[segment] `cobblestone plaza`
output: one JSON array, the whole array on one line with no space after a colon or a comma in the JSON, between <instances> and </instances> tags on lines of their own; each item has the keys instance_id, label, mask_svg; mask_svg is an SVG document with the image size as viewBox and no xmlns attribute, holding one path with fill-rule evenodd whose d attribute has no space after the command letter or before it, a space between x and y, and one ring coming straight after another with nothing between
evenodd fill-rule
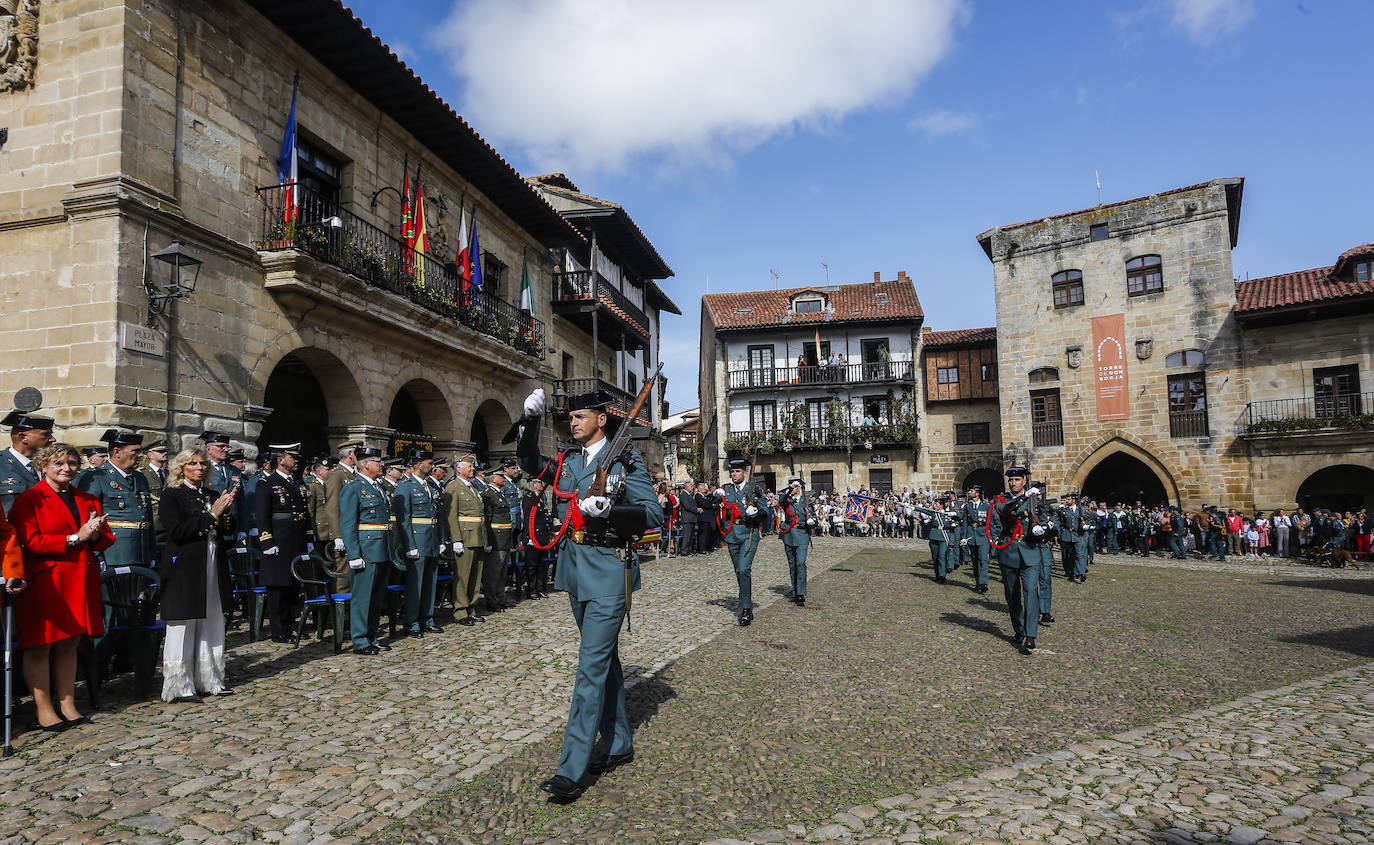
<instances>
[{"instance_id":1,"label":"cobblestone plaza","mask_svg":"<svg viewBox=\"0 0 1374 845\"><path fill-rule=\"evenodd\" d=\"M1100 559L1083 586L1057 579L1056 623L1030 659L1008 646L1002 602L968 592L962 569L944 588L934 584L916 542L820 539L811 555L817 573L806 609L780 601L787 570L777 543L765 542L756 561L758 620L747 630L733 625L733 576L724 556L651 560L622 646L637 737L635 762L604 776L573 805L549 804L535 788L556 761L576 654L576 635L564 601L529 602L480 626L399 644L384 657L361 661L317 643L297 650L231 635L230 679L239 694L195 706L136 699L123 679L109 686L94 725L54 736L26 730L0 768L2 841L170 842L174 841L677 842L1001 842L1367 841L1374 827L1374 647L1367 616L1372 574L1242 562L1216 564Z\"/></svg>"}]
</instances>

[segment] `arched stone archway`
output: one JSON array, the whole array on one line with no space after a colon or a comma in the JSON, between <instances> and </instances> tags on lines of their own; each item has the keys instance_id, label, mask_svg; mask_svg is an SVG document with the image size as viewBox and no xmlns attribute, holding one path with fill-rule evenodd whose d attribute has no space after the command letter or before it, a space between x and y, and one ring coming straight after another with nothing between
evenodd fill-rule
<instances>
[{"instance_id":1,"label":"arched stone archway","mask_svg":"<svg viewBox=\"0 0 1374 845\"><path fill-rule=\"evenodd\" d=\"M1374 506L1374 470L1367 467L1351 464L1337 464L1320 469L1310 474L1299 486L1295 499L1299 506L1309 511L1320 506L1341 512L1355 512L1362 508L1368 509Z\"/></svg>"},{"instance_id":2,"label":"arched stone archway","mask_svg":"<svg viewBox=\"0 0 1374 845\"><path fill-rule=\"evenodd\" d=\"M454 437L453 417L447 399L435 384L425 379L416 378L408 381L397 388L388 416L387 426L402 433L424 435L440 440L448 440Z\"/></svg>"},{"instance_id":3,"label":"arched stone archway","mask_svg":"<svg viewBox=\"0 0 1374 845\"><path fill-rule=\"evenodd\" d=\"M264 382L262 405L273 410L264 422L256 442L260 452L267 444L300 442L303 454L309 456L326 454L330 446L327 430L332 427L362 424L363 403L359 385L344 362L330 352L319 348L303 347L284 354L275 364Z\"/></svg>"},{"instance_id":4,"label":"arched stone archway","mask_svg":"<svg viewBox=\"0 0 1374 845\"><path fill-rule=\"evenodd\" d=\"M1078 467L1068 484L1069 488L1080 491L1086 496L1096 499L1121 500L1133 503L1138 497L1148 504L1180 503L1180 494L1173 475L1160 459L1139 445L1121 437L1113 437L1100 445L1078 463Z\"/></svg>"},{"instance_id":5,"label":"arched stone archway","mask_svg":"<svg viewBox=\"0 0 1374 845\"><path fill-rule=\"evenodd\" d=\"M984 498L989 498L1003 492L1005 488L1003 474L997 469L989 467L983 467L972 471L965 476L959 490L966 491L974 485L980 485Z\"/></svg>"},{"instance_id":6,"label":"arched stone archway","mask_svg":"<svg viewBox=\"0 0 1374 845\"><path fill-rule=\"evenodd\" d=\"M474 445L474 450L479 459L490 460L492 448L498 446L513 422L511 415L501 403L494 399L488 399L479 405L473 417L469 439Z\"/></svg>"}]
</instances>

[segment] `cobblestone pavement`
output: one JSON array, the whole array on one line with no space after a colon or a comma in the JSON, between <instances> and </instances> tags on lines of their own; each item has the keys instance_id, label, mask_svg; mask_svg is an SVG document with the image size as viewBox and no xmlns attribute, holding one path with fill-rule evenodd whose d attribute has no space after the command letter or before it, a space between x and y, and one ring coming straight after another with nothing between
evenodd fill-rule
<instances>
[{"instance_id":1,"label":"cobblestone pavement","mask_svg":"<svg viewBox=\"0 0 1374 845\"><path fill-rule=\"evenodd\" d=\"M134 699L125 679L106 687L92 725L54 735L31 730L16 737L17 756L0 761L0 841L166 842L183 840L308 842L326 837L362 841L415 809L448 782L476 777L517 750L563 729L576 661L578 637L563 593L548 600L524 603L473 629L455 625L422 640L398 639L392 652L369 659L334 654L326 642L295 649L231 634L227 675L237 694L188 705ZM645 589L635 595L632 635L622 638L622 658L631 681L651 675L733 625L735 577L724 550L710 557L650 559L645 566ZM755 564L755 599L761 609L781 597L766 586L787 583L785 562L775 540L762 546ZM21 724L32 724L31 703L20 705Z\"/></svg>"},{"instance_id":2,"label":"cobblestone pavement","mask_svg":"<svg viewBox=\"0 0 1374 845\"><path fill-rule=\"evenodd\" d=\"M709 845L748 845L752 843L991 843L1032 841L1055 843L1364 843L1374 838L1374 663L1264 692L1108 738L1085 742L947 783L849 808L823 825L761 831L745 840L719 839Z\"/></svg>"}]
</instances>

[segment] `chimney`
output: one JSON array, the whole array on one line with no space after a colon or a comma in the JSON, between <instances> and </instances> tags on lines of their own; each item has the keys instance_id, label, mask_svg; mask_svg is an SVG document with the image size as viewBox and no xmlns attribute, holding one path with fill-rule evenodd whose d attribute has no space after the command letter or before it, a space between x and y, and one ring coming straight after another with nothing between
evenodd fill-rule
<instances>
[{"instance_id":1,"label":"chimney","mask_svg":"<svg viewBox=\"0 0 1374 845\"><path fill-rule=\"evenodd\" d=\"M933 331L933 327L927 326L922 326L922 335L927 334Z\"/></svg>"},{"instance_id":2,"label":"chimney","mask_svg":"<svg viewBox=\"0 0 1374 845\"><path fill-rule=\"evenodd\" d=\"M874 271L873 278L874 283L876 284L881 282L881 271Z\"/></svg>"},{"instance_id":3,"label":"chimney","mask_svg":"<svg viewBox=\"0 0 1374 845\"><path fill-rule=\"evenodd\" d=\"M906 270L898 270L898 281L908 281L908 276Z\"/></svg>"}]
</instances>

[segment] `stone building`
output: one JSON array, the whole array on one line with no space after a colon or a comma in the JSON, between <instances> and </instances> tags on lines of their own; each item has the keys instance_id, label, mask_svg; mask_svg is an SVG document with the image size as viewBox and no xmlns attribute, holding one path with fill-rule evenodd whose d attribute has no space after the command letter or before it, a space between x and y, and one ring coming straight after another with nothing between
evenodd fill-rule
<instances>
[{"instance_id":1,"label":"stone building","mask_svg":"<svg viewBox=\"0 0 1374 845\"><path fill-rule=\"evenodd\" d=\"M9 137L0 148L0 349L11 364L0 375L0 392L36 385L66 440L93 442L101 429L114 424L188 443L204 428L225 432L251 453L267 441L300 440L314 453L354 436L397 451L417 442L492 454L530 389L575 377L601 377L626 390L657 351L657 308L676 309L645 288L655 277L636 254L594 256L587 225L557 210L337 0L185 2L170 0L43 2L29 82L0 91ZM645 316L630 339L612 340L634 318L601 320L599 344L562 285L590 266L610 280L591 300L633 297ZM430 241L426 255L406 251L398 239L405 174L423 179ZM461 218L478 227L484 286L465 293L454 267ZM278 178L278 158L297 79L298 175L290 201ZM178 245L204 262L178 275L167 248ZM526 266L533 291L531 312L517 307Z\"/></svg>"},{"instance_id":2,"label":"stone building","mask_svg":"<svg viewBox=\"0 0 1374 845\"><path fill-rule=\"evenodd\" d=\"M920 376L915 364L924 315L912 282L903 270L894 281L882 281L878 272L871 283L704 295L702 302L699 429L707 474L720 479L727 455L746 452L757 456L757 470L769 490L800 473L813 489L900 489L915 482L921 437Z\"/></svg>"},{"instance_id":3,"label":"stone building","mask_svg":"<svg viewBox=\"0 0 1374 845\"><path fill-rule=\"evenodd\" d=\"M996 327L943 331L923 330L921 347L922 375L925 387L923 412L925 436L923 464L928 482L933 489L963 491L978 483L988 495L1001 491L1003 486Z\"/></svg>"},{"instance_id":4,"label":"stone building","mask_svg":"<svg viewBox=\"0 0 1374 845\"><path fill-rule=\"evenodd\" d=\"M698 408L691 408L665 417L661 427L665 442L665 453L672 458L665 457L665 478L674 483L694 481L692 467L699 454L697 435L700 414Z\"/></svg>"}]
</instances>

